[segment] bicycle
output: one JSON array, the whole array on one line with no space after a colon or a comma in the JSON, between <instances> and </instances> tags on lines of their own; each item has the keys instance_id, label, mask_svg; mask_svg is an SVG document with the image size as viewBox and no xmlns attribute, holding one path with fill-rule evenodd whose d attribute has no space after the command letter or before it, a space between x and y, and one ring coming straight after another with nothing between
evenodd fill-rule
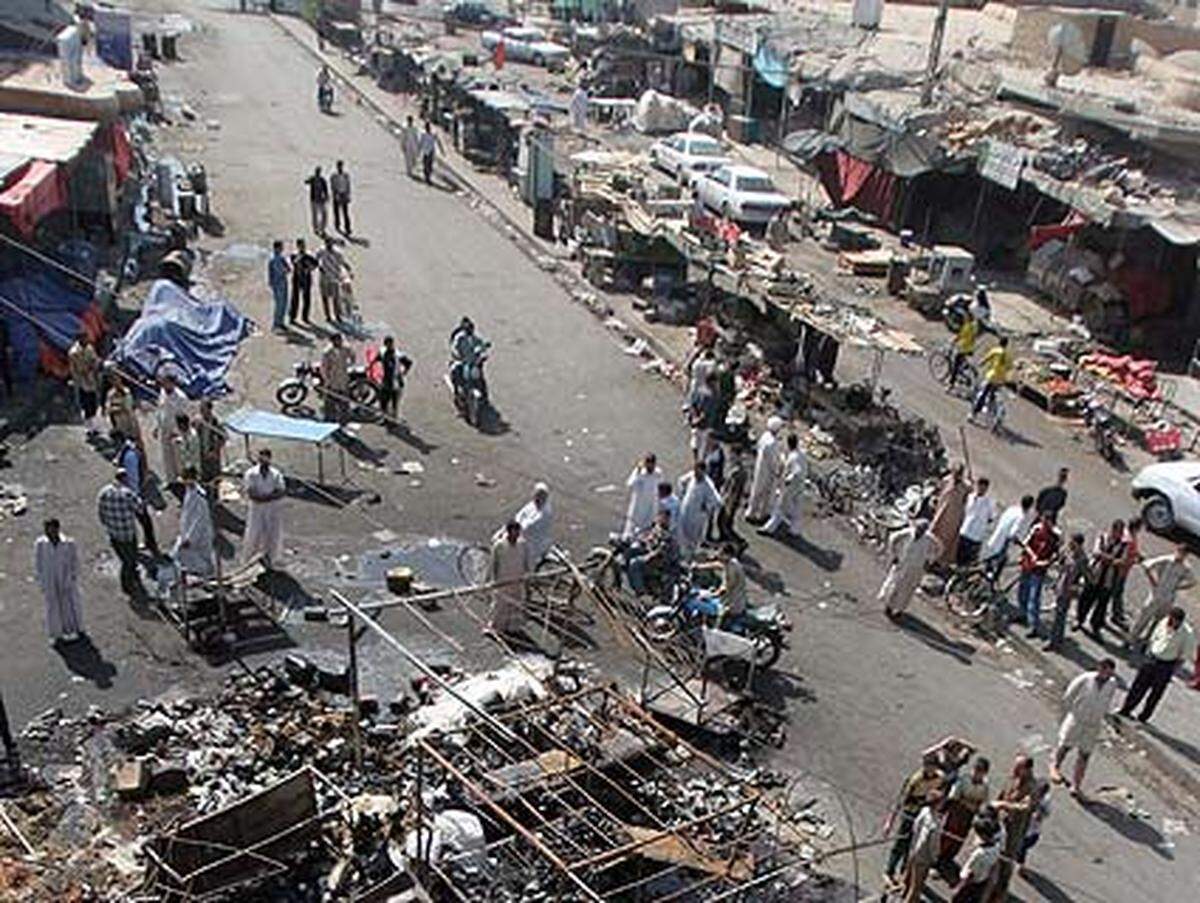
<instances>
[{"instance_id":1,"label":"bicycle","mask_svg":"<svg viewBox=\"0 0 1200 903\"><path fill-rule=\"evenodd\" d=\"M1003 385L997 385L994 391L990 393L981 415L981 424L994 433L999 433L1003 428L1006 416L1006 404L1003 396L1007 387ZM974 422L977 415L973 410L969 418ZM986 387L979 387L979 392L984 391ZM975 395L976 401L979 395Z\"/></svg>"},{"instance_id":2,"label":"bicycle","mask_svg":"<svg viewBox=\"0 0 1200 903\"><path fill-rule=\"evenodd\" d=\"M1000 585L1001 572L986 562L956 569L947 582L944 591L944 597L948 609L952 614L974 626L998 633L1002 631L1006 622L1004 611L1009 595L1020 579L1019 569L1010 581Z\"/></svg>"},{"instance_id":3,"label":"bicycle","mask_svg":"<svg viewBox=\"0 0 1200 903\"><path fill-rule=\"evenodd\" d=\"M927 362L931 376L940 384L945 385L950 392L966 398L972 398L979 381L979 373L975 365L969 360L964 360L960 366L953 384L949 382L957 352L952 341L941 342L927 353Z\"/></svg>"}]
</instances>

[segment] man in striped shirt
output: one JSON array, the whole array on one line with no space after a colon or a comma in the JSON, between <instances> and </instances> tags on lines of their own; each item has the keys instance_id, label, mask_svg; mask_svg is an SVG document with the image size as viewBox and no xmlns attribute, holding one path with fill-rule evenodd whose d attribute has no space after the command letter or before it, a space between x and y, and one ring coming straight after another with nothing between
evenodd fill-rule
<instances>
[{"instance_id":1,"label":"man in striped shirt","mask_svg":"<svg viewBox=\"0 0 1200 903\"><path fill-rule=\"evenodd\" d=\"M111 483L107 484L99 493L97 499L98 519L107 532L110 542L120 562L120 580L123 591L130 597L142 599L146 594L138 572L137 545L137 522L142 503L140 497L128 486L126 470L118 468Z\"/></svg>"}]
</instances>

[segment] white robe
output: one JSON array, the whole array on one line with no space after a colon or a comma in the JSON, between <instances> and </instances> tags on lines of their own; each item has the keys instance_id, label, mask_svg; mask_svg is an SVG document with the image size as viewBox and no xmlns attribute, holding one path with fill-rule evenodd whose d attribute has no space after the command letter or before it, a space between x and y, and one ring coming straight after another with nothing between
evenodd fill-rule
<instances>
[{"instance_id":1,"label":"white robe","mask_svg":"<svg viewBox=\"0 0 1200 903\"><path fill-rule=\"evenodd\" d=\"M180 470L177 446L174 439L178 436L177 416L187 413L188 399L179 388L175 387L172 391L161 390L156 415L156 423L161 449L161 457L164 480L168 483L178 482Z\"/></svg>"},{"instance_id":2,"label":"white robe","mask_svg":"<svg viewBox=\"0 0 1200 903\"><path fill-rule=\"evenodd\" d=\"M656 468L652 473L646 473L643 466L638 465L631 473L626 483L630 493L623 533L624 537L628 538L635 535L651 525L657 510L657 488L662 479L661 472Z\"/></svg>"},{"instance_id":3,"label":"white robe","mask_svg":"<svg viewBox=\"0 0 1200 903\"><path fill-rule=\"evenodd\" d=\"M265 502L249 499L251 489L257 495L287 488L284 478L278 469L270 467L265 477L260 471L260 467L256 464L245 473L243 487L248 496L248 512L244 540L244 556L247 561L261 553L271 566L277 567L282 556L283 546L282 512L283 498Z\"/></svg>"},{"instance_id":4,"label":"white robe","mask_svg":"<svg viewBox=\"0 0 1200 903\"><path fill-rule=\"evenodd\" d=\"M415 127L404 126L401 136L401 147L405 162L406 170L408 175L413 175L418 161L418 145L419 133Z\"/></svg>"},{"instance_id":5,"label":"white robe","mask_svg":"<svg viewBox=\"0 0 1200 903\"><path fill-rule=\"evenodd\" d=\"M721 507L721 498L710 478L706 475L698 482L694 472L690 471L680 478L677 485L677 492L680 499L679 508L679 527L678 536L681 552L685 554L692 554L704 540L710 519Z\"/></svg>"},{"instance_id":6,"label":"white robe","mask_svg":"<svg viewBox=\"0 0 1200 903\"><path fill-rule=\"evenodd\" d=\"M516 580L530 573L532 557L524 536L520 537L515 544L509 542L506 536L495 541L491 548L490 575L492 582ZM494 590L489 626L500 633L519 629L524 621L524 606L525 588L524 583L517 582Z\"/></svg>"},{"instance_id":7,"label":"white robe","mask_svg":"<svg viewBox=\"0 0 1200 903\"><path fill-rule=\"evenodd\" d=\"M57 639L67 634L77 634L83 632L83 626L78 589L78 557L74 539L62 535L57 545L51 542L48 537L42 536L35 541L35 576L44 596L46 627L50 639Z\"/></svg>"},{"instance_id":8,"label":"white robe","mask_svg":"<svg viewBox=\"0 0 1200 903\"><path fill-rule=\"evenodd\" d=\"M573 94L569 103L569 112L572 128L579 131L586 130L589 99L588 93L583 87L578 87Z\"/></svg>"},{"instance_id":9,"label":"white robe","mask_svg":"<svg viewBox=\"0 0 1200 903\"><path fill-rule=\"evenodd\" d=\"M807 461L802 451L797 449L788 453L783 465L782 480L778 488L770 519L766 526L766 530L773 530L785 525L791 533L798 533L804 489L807 473Z\"/></svg>"},{"instance_id":10,"label":"white robe","mask_svg":"<svg viewBox=\"0 0 1200 903\"><path fill-rule=\"evenodd\" d=\"M775 490L780 473L780 452L778 440L774 433L768 430L762 433L757 442L757 452L750 489L746 516L752 520L764 520L768 515L770 506L775 494Z\"/></svg>"},{"instance_id":11,"label":"white robe","mask_svg":"<svg viewBox=\"0 0 1200 903\"><path fill-rule=\"evenodd\" d=\"M920 538L915 538L915 530L910 527L896 531L889 537L888 544L889 557L897 561L890 568L879 590L878 597L885 607L894 612L901 612L905 610L918 586L928 564L937 559L941 550L937 538L927 531Z\"/></svg>"},{"instance_id":12,"label":"white robe","mask_svg":"<svg viewBox=\"0 0 1200 903\"><path fill-rule=\"evenodd\" d=\"M171 553L185 572L207 577L215 571L214 538L212 519L205 491L197 485L191 485L185 492L181 508L179 534Z\"/></svg>"},{"instance_id":13,"label":"white robe","mask_svg":"<svg viewBox=\"0 0 1200 903\"><path fill-rule=\"evenodd\" d=\"M1086 754L1091 753L1099 739L1107 713L1111 710L1117 683L1115 677L1110 677L1102 686L1098 684L1095 672L1086 672L1074 678L1068 686L1063 697L1066 714L1060 725L1058 741L1060 747L1073 747Z\"/></svg>"},{"instance_id":14,"label":"white robe","mask_svg":"<svg viewBox=\"0 0 1200 903\"><path fill-rule=\"evenodd\" d=\"M521 525L522 531L521 536L527 547L530 560L535 565L543 560L553 543L553 509L548 499L540 509L531 498L515 515L514 520Z\"/></svg>"}]
</instances>

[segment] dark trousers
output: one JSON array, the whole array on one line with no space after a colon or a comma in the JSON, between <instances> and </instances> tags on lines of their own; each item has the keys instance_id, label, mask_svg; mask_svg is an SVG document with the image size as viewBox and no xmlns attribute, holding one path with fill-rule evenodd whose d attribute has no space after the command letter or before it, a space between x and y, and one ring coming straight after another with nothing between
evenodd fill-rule
<instances>
[{"instance_id":1,"label":"dark trousers","mask_svg":"<svg viewBox=\"0 0 1200 903\"><path fill-rule=\"evenodd\" d=\"M982 543L963 536L959 536L956 557L956 563L961 566L968 566L974 564L982 547Z\"/></svg>"},{"instance_id":2,"label":"dark trousers","mask_svg":"<svg viewBox=\"0 0 1200 903\"><path fill-rule=\"evenodd\" d=\"M431 184L432 175L434 163L434 154L427 154L422 156L422 164L424 179L427 184Z\"/></svg>"},{"instance_id":3,"label":"dark trousers","mask_svg":"<svg viewBox=\"0 0 1200 903\"><path fill-rule=\"evenodd\" d=\"M1113 620L1120 625L1126 623L1126 616L1124 605L1125 577L1118 577L1110 595L1110 601Z\"/></svg>"},{"instance_id":4,"label":"dark trousers","mask_svg":"<svg viewBox=\"0 0 1200 903\"><path fill-rule=\"evenodd\" d=\"M1112 593L1111 589L1097 584L1088 584L1082 592L1077 603L1076 618L1076 626L1082 628L1085 621L1089 622L1090 629L1095 633L1099 634L1106 625L1106 616Z\"/></svg>"},{"instance_id":5,"label":"dark trousers","mask_svg":"<svg viewBox=\"0 0 1200 903\"><path fill-rule=\"evenodd\" d=\"M157 555L159 551L152 519L148 510L144 508L139 513L137 518L144 535L144 543L146 547L152 554Z\"/></svg>"},{"instance_id":6,"label":"dark trousers","mask_svg":"<svg viewBox=\"0 0 1200 903\"><path fill-rule=\"evenodd\" d=\"M1166 661L1152 657L1139 667L1133 683L1120 710L1123 715L1132 716L1134 708L1146 697L1145 704L1137 718L1144 722L1149 720L1168 686L1176 667L1176 660Z\"/></svg>"},{"instance_id":7,"label":"dark trousers","mask_svg":"<svg viewBox=\"0 0 1200 903\"><path fill-rule=\"evenodd\" d=\"M312 292L312 282L311 278L304 280L297 278L292 279L289 317L294 323L299 317L306 321L310 319Z\"/></svg>"},{"instance_id":8,"label":"dark trousers","mask_svg":"<svg viewBox=\"0 0 1200 903\"><path fill-rule=\"evenodd\" d=\"M990 400L995 394L998 389L998 385L990 383L985 383L978 393L975 400L972 410L972 415L977 415L985 410Z\"/></svg>"},{"instance_id":9,"label":"dark trousers","mask_svg":"<svg viewBox=\"0 0 1200 903\"><path fill-rule=\"evenodd\" d=\"M746 543L737 532L734 526L736 520L737 506L727 504L717 513L716 522L718 534L718 539L723 542L732 542L741 547Z\"/></svg>"},{"instance_id":10,"label":"dark trousers","mask_svg":"<svg viewBox=\"0 0 1200 903\"><path fill-rule=\"evenodd\" d=\"M146 594L139 575L136 540L119 540L110 536L110 542L120 562L120 581L122 589L128 596L139 597Z\"/></svg>"},{"instance_id":11,"label":"dark trousers","mask_svg":"<svg viewBox=\"0 0 1200 903\"><path fill-rule=\"evenodd\" d=\"M1049 645L1054 648L1060 647L1064 639L1068 616L1071 605L1071 597L1059 594L1055 601L1054 615L1049 638Z\"/></svg>"},{"instance_id":12,"label":"dark trousers","mask_svg":"<svg viewBox=\"0 0 1200 903\"><path fill-rule=\"evenodd\" d=\"M913 823L917 814L904 812L901 816L901 820L888 857L886 872L889 877L894 877L899 870L905 865L911 844Z\"/></svg>"},{"instance_id":13,"label":"dark trousers","mask_svg":"<svg viewBox=\"0 0 1200 903\"><path fill-rule=\"evenodd\" d=\"M335 228L348 236L351 232L351 227L349 213L349 206L350 202L348 198L339 198L335 196L333 200L333 212Z\"/></svg>"},{"instance_id":14,"label":"dark trousers","mask_svg":"<svg viewBox=\"0 0 1200 903\"><path fill-rule=\"evenodd\" d=\"M15 760L17 754L17 750L11 733L6 710L2 696L0 696L0 742L2 742L7 759Z\"/></svg>"}]
</instances>

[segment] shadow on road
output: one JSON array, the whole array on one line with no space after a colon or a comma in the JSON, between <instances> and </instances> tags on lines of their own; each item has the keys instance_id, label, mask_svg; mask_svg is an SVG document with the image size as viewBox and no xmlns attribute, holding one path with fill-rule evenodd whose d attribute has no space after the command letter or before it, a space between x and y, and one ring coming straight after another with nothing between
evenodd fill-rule
<instances>
[{"instance_id":1,"label":"shadow on road","mask_svg":"<svg viewBox=\"0 0 1200 903\"><path fill-rule=\"evenodd\" d=\"M1027 869L1021 877L1041 899L1053 903L1072 903L1073 897L1061 889L1050 879L1039 872Z\"/></svg>"},{"instance_id":2,"label":"shadow on road","mask_svg":"<svg viewBox=\"0 0 1200 903\"><path fill-rule=\"evenodd\" d=\"M1080 802L1082 808L1094 815L1126 839L1134 843L1151 848L1158 856L1169 860L1174 858L1169 849L1164 846L1164 836L1146 821L1135 817L1101 800L1089 799Z\"/></svg>"},{"instance_id":3,"label":"shadow on road","mask_svg":"<svg viewBox=\"0 0 1200 903\"><path fill-rule=\"evenodd\" d=\"M387 430L390 435L406 445L410 446L422 455L427 455L438 449L437 445L428 442L412 431L407 423L392 423L387 426Z\"/></svg>"},{"instance_id":4,"label":"shadow on road","mask_svg":"<svg viewBox=\"0 0 1200 903\"><path fill-rule=\"evenodd\" d=\"M1184 740L1165 733L1150 723L1146 723L1142 725L1143 732L1148 733L1159 741L1190 761L1196 766L1200 766L1200 748Z\"/></svg>"},{"instance_id":5,"label":"shadow on road","mask_svg":"<svg viewBox=\"0 0 1200 903\"><path fill-rule=\"evenodd\" d=\"M975 647L969 643L950 639L946 634L924 621L906 613L898 621L901 628L919 640L929 648L949 656L967 665L972 664Z\"/></svg>"},{"instance_id":6,"label":"shadow on road","mask_svg":"<svg viewBox=\"0 0 1200 903\"><path fill-rule=\"evenodd\" d=\"M85 636L74 643L57 643L54 648L72 673L83 677L102 690L112 687L112 679L117 673L117 667L105 659L89 637Z\"/></svg>"},{"instance_id":7,"label":"shadow on road","mask_svg":"<svg viewBox=\"0 0 1200 903\"><path fill-rule=\"evenodd\" d=\"M796 701L807 704L817 702L818 698L814 691L803 685L803 678L797 675L773 669L758 671L754 674L753 685L755 693L761 702L773 708L785 708L788 701Z\"/></svg>"},{"instance_id":8,"label":"shadow on road","mask_svg":"<svg viewBox=\"0 0 1200 903\"><path fill-rule=\"evenodd\" d=\"M384 463L390 451L384 448L374 448L358 437L349 435L344 432L340 432L334 435L335 442L351 456L357 460L376 465Z\"/></svg>"},{"instance_id":9,"label":"shadow on road","mask_svg":"<svg viewBox=\"0 0 1200 903\"><path fill-rule=\"evenodd\" d=\"M833 549L821 548L800 535L791 534L782 536L774 535L770 537L807 558L820 569L827 572L835 572L840 570L844 556L839 552Z\"/></svg>"}]
</instances>

